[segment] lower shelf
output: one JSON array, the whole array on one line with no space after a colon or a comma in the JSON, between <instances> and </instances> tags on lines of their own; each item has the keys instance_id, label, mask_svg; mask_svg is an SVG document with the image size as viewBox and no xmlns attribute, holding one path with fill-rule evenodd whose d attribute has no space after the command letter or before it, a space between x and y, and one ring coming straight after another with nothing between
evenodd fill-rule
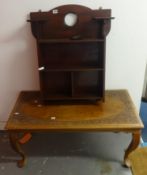
<instances>
[{"instance_id":1,"label":"lower shelf","mask_svg":"<svg viewBox=\"0 0 147 175\"><path fill-rule=\"evenodd\" d=\"M102 98L103 97L93 95L91 94L85 96L77 95L74 96L62 95L61 94L59 95L60 94L56 95L58 94L54 95L44 94L43 97L43 101L59 101L60 99L60 101L64 100L62 101L66 100L70 101L71 100L101 100Z\"/></svg>"},{"instance_id":2,"label":"lower shelf","mask_svg":"<svg viewBox=\"0 0 147 175\"><path fill-rule=\"evenodd\" d=\"M93 71L86 71L66 72L63 71L59 72L43 72L40 74L41 86L41 96L43 101L49 101L74 100L103 100L104 95L103 92L104 87L103 80L103 71L91 70Z\"/></svg>"}]
</instances>

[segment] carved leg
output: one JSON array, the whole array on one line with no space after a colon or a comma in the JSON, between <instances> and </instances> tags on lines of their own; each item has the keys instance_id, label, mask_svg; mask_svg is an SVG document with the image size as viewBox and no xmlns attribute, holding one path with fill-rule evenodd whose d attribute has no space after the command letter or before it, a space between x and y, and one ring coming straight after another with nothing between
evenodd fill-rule
<instances>
[{"instance_id":1,"label":"carved leg","mask_svg":"<svg viewBox=\"0 0 147 175\"><path fill-rule=\"evenodd\" d=\"M21 144L25 144L26 143L32 138L32 134L29 132L25 133L24 134L22 137L22 138L19 139L19 143Z\"/></svg>"},{"instance_id":2,"label":"carved leg","mask_svg":"<svg viewBox=\"0 0 147 175\"><path fill-rule=\"evenodd\" d=\"M132 133L132 140L129 146L125 152L124 161L124 166L129 167L131 166L130 162L128 158L129 154L138 147L138 146L140 142L141 131L139 130Z\"/></svg>"},{"instance_id":3,"label":"carved leg","mask_svg":"<svg viewBox=\"0 0 147 175\"><path fill-rule=\"evenodd\" d=\"M18 137L17 133L11 132L9 134L10 143L14 151L19 154L22 158L20 161L19 159L17 163L18 167L20 167L20 168L24 166L26 162L26 157L24 153L21 149Z\"/></svg>"}]
</instances>

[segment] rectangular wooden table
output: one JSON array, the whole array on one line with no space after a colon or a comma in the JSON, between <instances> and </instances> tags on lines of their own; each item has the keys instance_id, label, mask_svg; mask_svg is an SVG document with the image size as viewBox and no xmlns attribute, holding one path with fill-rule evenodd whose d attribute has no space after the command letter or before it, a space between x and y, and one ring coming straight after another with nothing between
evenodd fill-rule
<instances>
[{"instance_id":1,"label":"rectangular wooden table","mask_svg":"<svg viewBox=\"0 0 147 175\"><path fill-rule=\"evenodd\" d=\"M26 157L20 146L19 137L20 133L31 132L43 132L60 131L58 132L66 131L70 131L74 132L78 131L101 132L99 131L114 132L123 132L132 133L132 139L130 144L125 152L124 159L124 164L129 167L128 155L135 149L136 149L140 141L140 136L143 125L135 109L132 101L127 91L128 90L107 90L105 96L105 102L87 103L74 103L56 104L41 105L39 97L39 91L25 91L21 92L7 122L6 129L9 133L11 146L23 158L17 162L19 167L25 166L24 165Z\"/></svg>"}]
</instances>

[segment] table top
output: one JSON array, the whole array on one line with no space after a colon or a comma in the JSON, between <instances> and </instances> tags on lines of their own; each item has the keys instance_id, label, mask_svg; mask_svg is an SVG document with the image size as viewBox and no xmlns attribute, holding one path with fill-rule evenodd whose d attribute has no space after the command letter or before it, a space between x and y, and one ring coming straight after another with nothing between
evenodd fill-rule
<instances>
[{"instance_id":1,"label":"table top","mask_svg":"<svg viewBox=\"0 0 147 175\"><path fill-rule=\"evenodd\" d=\"M44 130L49 131L105 131L126 131L139 129L143 128L143 125L138 114L137 113L133 103L127 91L128 90L107 90L105 93L105 102L87 103L63 103L65 104L58 103L42 105L39 99L39 91L24 91L20 92L19 96L6 124L6 130L16 131L21 130L25 131L29 130L36 131Z\"/></svg>"}]
</instances>

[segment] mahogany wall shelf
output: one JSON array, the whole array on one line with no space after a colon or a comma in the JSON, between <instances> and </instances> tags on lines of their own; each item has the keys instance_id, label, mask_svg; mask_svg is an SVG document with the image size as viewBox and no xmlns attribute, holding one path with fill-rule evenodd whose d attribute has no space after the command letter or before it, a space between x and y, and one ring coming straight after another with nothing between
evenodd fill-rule
<instances>
[{"instance_id":1,"label":"mahogany wall shelf","mask_svg":"<svg viewBox=\"0 0 147 175\"><path fill-rule=\"evenodd\" d=\"M105 84L105 65L106 37L109 32L110 28L111 19L114 19L111 16L111 9L106 9L92 10L86 7L78 5L64 5L53 9L48 12L30 12L30 20L27 21L32 23L31 24L32 33L36 39L37 47L39 68L40 84L40 89L41 97L43 101L49 101L56 100L54 101L75 100L104 100ZM65 19L69 15L73 14L76 18L75 24L71 26L67 23Z\"/></svg>"}]
</instances>

